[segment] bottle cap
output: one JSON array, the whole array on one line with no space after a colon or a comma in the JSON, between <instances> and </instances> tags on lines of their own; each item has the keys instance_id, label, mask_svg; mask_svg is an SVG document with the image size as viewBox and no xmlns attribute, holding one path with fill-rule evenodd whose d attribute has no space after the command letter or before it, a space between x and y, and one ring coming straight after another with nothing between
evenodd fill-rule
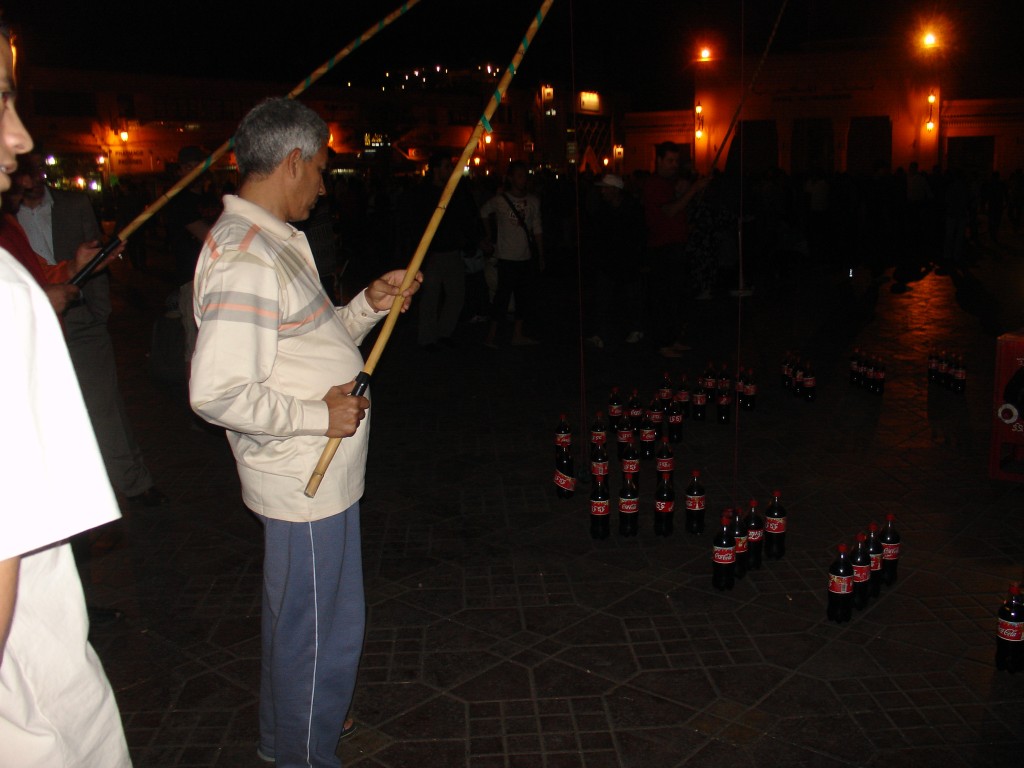
<instances>
[{"instance_id":1,"label":"bottle cap","mask_svg":"<svg viewBox=\"0 0 1024 768\"><path fill-rule=\"evenodd\" d=\"M861 543L865 542L867 537L866 536L863 532L859 532L856 537L858 542Z\"/></svg>"},{"instance_id":2,"label":"bottle cap","mask_svg":"<svg viewBox=\"0 0 1024 768\"><path fill-rule=\"evenodd\" d=\"M774 490L773 489L772 494L775 497L779 497L781 496L781 492L778 490Z\"/></svg>"},{"instance_id":3,"label":"bottle cap","mask_svg":"<svg viewBox=\"0 0 1024 768\"><path fill-rule=\"evenodd\" d=\"M872 521L869 525L868 527L869 531L873 532L877 532L878 528L878 526L876 522Z\"/></svg>"},{"instance_id":4,"label":"bottle cap","mask_svg":"<svg viewBox=\"0 0 1024 768\"><path fill-rule=\"evenodd\" d=\"M1018 582L1014 582L1010 584L1009 591L1010 595L1014 595L1015 596L1020 594L1020 586Z\"/></svg>"},{"instance_id":5,"label":"bottle cap","mask_svg":"<svg viewBox=\"0 0 1024 768\"><path fill-rule=\"evenodd\" d=\"M748 504L752 507L757 507L758 503L756 499L751 498Z\"/></svg>"},{"instance_id":6,"label":"bottle cap","mask_svg":"<svg viewBox=\"0 0 1024 768\"><path fill-rule=\"evenodd\" d=\"M890 522L894 521L895 519L895 514L893 513L888 513L886 516L886 520Z\"/></svg>"},{"instance_id":7,"label":"bottle cap","mask_svg":"<svg viewBox=\"0 0 1024 768\"><path fill-rule=\"evenodd\" d=\"M695 479L696 478L700 477L701 473L699 469L695 469L693 470L692 471L692 475Z\"/></svg>"},{"instance_id":8,"label":"bottle cap","mask_svg":"<svg viewBox=\"0 0 1024 768\"><path fill-rule=\"evenodd\" d=\"M841 554L843 554L847 552L847 545L844 543L840 543L837 548L838 552Z\"/></svg>"},{"instance_id":9,"label":"bottle cap","mask_svg":"<svg viewBox=\"0 0 1024 768\"><path fill-rule=\"evenodd\" d=\"M596 419L599 420L603 419L604 415L604 413L601 409L596 412Z\"/></svg>"},{"instance_id":10,"label":"bottle cap","mask_svg":"<svg viewBox=\"0 0 1024 768\"><path fill-rule=\"evenodd\" d=\"M723 515L721 519L721 524L724 526L729 526L731 523L730 517L727 515Z\"/></svg>"}]
</instances>

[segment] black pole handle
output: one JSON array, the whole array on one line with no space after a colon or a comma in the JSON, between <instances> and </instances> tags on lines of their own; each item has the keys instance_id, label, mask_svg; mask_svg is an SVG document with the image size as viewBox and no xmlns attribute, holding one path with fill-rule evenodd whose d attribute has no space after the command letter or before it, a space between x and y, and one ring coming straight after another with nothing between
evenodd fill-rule
<instances>
[{"instance_id":1,"label":"black pole handle","mask_svg":"<svg viewBox=\"0 0 1024 768\"><path fill-rule=\"evenodd\" d=\"M109 243L100 250L98 254L94 257L77 273L68 281L70 285L80 286L95 270L121 243L121 239L115 236Z\"/></svg>"}]
</instances>

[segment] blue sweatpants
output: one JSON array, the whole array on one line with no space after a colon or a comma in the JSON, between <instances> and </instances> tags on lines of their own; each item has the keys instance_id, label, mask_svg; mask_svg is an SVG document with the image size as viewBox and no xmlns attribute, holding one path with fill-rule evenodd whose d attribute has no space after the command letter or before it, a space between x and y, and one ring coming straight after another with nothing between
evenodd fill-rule
<instances>
[{"instance_id":1,"label":"blue sweatpants","mask_svg":"<svg viewBox=\"0 0 1024 768\"><path fill-rule=\"evenodd\" d=\"M312 523L294 523L261 517L265 538L260 707L260 752L275 759L277 768L337 768L341 763L334 751L351 702L364 638L365 610L360 541L359 502L339 514Z\"/></svg>"}]
</instances>

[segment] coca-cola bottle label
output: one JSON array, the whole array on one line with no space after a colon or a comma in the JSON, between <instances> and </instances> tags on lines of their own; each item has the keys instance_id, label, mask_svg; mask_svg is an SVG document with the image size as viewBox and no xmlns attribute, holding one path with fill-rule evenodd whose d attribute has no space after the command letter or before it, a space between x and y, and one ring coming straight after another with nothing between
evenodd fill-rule
<instances>
[{"instance_id":1,"label":"coca-cola bottle label","mask_svg":"<svg viewBox=\"0 0 1024 768\"><path fill-rule=\"evenodd\" d=\"M737 554L746 552L748 548L748 536L736 536L735 539L736 543L735 547L735 551Z\"/></svg>"},{"instance_id":2,"label":"coca-cola bottle label","mask_svg":"<svg viewBox=\"0 0 1024 768\"><path fill-rule=\"evenodd\" d=\"M856 359L851 359L850 361L849 368L851 372L859 372L862 370L860 362Z\"/></svg>"},{"instance_id":3,"label":"coca-cola bottle label","mask_svg":"<svg viewBox=\"0 0 1024 768\"><path fill-rule=\"evenodd\" d=\"M555 471L554 480L555 484L562 489L572 491L575 487L575 479L572 477L558 470Z\"/></svg>"},{"instance_id":4,"label":"coca-cola bottle label","mask_svg":"<svg viewBox=\"0 0 1024 768\"><path fill-rule=\"evenodd\" d=\"M748 543L755 543L760 542L763 538L764 530L759 528L753 529L748 529Z\"/></svg>"},{"instance_id":5,"label":"coca-cola bottle label","mask_svg":"<svg viewBox=\"0 0 1024 768\"><path fill-rule=\"evenodd\" d=\"M717 405L722 406L726 406L730 404L732 399L728 392L724 392L719 394L716 401Z\"/></svg>"},{"instance_id":6,"label":"coca-cola bottle label","mask_svg":"<svg viewBox=\"0 0 1024 768\"><path fill-rule=\"evenodd\" d=\"M997 633L999 638L1011 642L1021 642L1024 638L1024 622L1014 622L1000 618L998 622L998 626Z\"/></svg>"},{"instance_id":7,"label":"coca-cola bottle label","mask_svg":"<svg viewBox=\"0 0 1024 768\"><path fill-rule=\"evenodd\" d=\"M732 547L714 546L713 547L713 563L727 565L735 562L735 549Z\"/></svg>"},{"instance_id":8,"label":"coca-cola bottle label","mask_svg":"<svg viewBox=\"0 0 1024 768\"><path fill-rule=\"evenodd\" d=\"M655 511L659 513L671 513L674 509L674 501L655 500Z\"/></svg>"},{"instance_id":9,"label":"coca-cola bottle label","mask_svg":"<svg viewBox=\"0 0 1024 768\"><path fill-rule=\"evenodd\" d=\"M591 474L595 476L607 476L610 464L606 461L602 461L600 462L591 462Z\"/></svg>"},{"instance_id":10,"label":"coca-cola bottle label","mask_svg":"<svg viewBox=\"0 0 1024 768\"><path fill-rule=\"evenodd\" d=\"M657 472L674 472L674 457L668 457L666 458L657 458L656 465Z\"/></svg>"},{"instance_id":11,"label":"coca-cola bottle label","mask_svg":"<svg viewBox=\"0 0 1024 768\"><path fill-rule=\"evenodd\" d=\"M877 369L875 372L875 381L882 381L886 378L886 373L884 369Z\"/></svg>"},{"instance_id":12,"label":"coca-cola bottle label","mask_svg":"<svg viewBox=\"0 0 1024 768\"><path fill-rule=\"evenodd\" d=\"M869 581L871 568L869 564L863 565L853 564L854 576L854 582L861 583Z\"/></svg>"},{"instance_id":13,"label":"coca-cola bottle label","mask_svg":"<svg viewBox=\"0 0 1024 768\"><path fill-rule=\"evenodd\" d=\"M679 390L675 395L675 400L681 403L686 403L690 401L690 392L687 390Z\"/></svg>"},{"instance_id":14,"label":"coca-cola bottle label","mask_svg":"<svg viewBox=\"0 0 1024 768\"><path fill-rule=\"evenodd\" d=\"M591 515L598 516L607 516L610 512L610 504L608 500L591 500L590 509Z\"/></svg>"},{"instance_id":15,"label":"coca-cola bottle label","mask_svg":"<svg viewBox=\"0 0 1024 768\"><path fill-rule=\"evenodd\" d=\"M662 423L664 419L664 412L660 410L656 411L649 411L648 416L651 422L656 425Z\"/></svg>"},{"instance_id":16,"label":"coca-cola bottle label","mask_svg":"<svg viewBox=\"0 0 1024 768\"><path fill-rule=\"evenodd\" d=\"M606 443L607 439L607 433L603 431L591 431L591 444L598 444L602 445Z\"/></svg>"},{"instance_id":17,"label":"coca-cola bottle label","mask_svg":"<svg viewBox=\"0 0 1024 768\"><path fill-rule=\"evenodd\" d=\"M938 367L939 373L943 374L947 373L949 369L949 364L945 361L940 361Z\"/></svg>"},{"instance_id":18,"label":"coca-cola bottle label","mask_svg":"<svg viewBox=\"0 0 1024 768\"><path fill-rule=\"evenodd\" d=\"M852 592L852 589L854 577L852 575L842 576L833 574L829 574L829 580L828 591L837 594L848 594Z\"/></svg>"},{"instance_id":19,"label":"coca-cola bottle label","mask_svg":"<svg viewBox=\"0 0 1024 768\"><path fill-rule=\"evenodd\" d=\"M797 370L795 374L794 378L796 382L803 382L805 378L805 372Z\"/></svg>"},{"instance_id":20,"label":"coca-cola bottle label","mask_svg":"<svg viewBox=\"0 0 1024 768\"><path fill-rule=\"evenodd\" d=\"M882 553L872 553L870 555L871 563L870 567L871 571L881 571L882 565Z\"/></svg>"},{"instance_id":21,"label":"coca-cola bottle label","mask_svg":"<svg viewBox=\"0 0 1024 768\"><path fill-rule=\"evenodd\" d=\"M617 418L621 416L623 412L623 407L621 404L613 405L609 404L608 409L608 414L610 418Z\"/></svg>"},{"instance_id":22,"label":"coca-cola bottle label","mask_svg":"<svg viewBox=\"0 0 1024 768\"><path fill-rule=\"evenodd\" d=\"M668 416L668 423L671 425L678 425L683 423L683 417L681 413L673 413Z\"/></svg>"},{"instance_id":23,"label":"coca-cola bottle label","mask_svg":"<svg viewBox=\"0 0 1024 768\"><path fill-rule=\"evenodd\" d=\"M705 503L706 495L686 495L686 509L692 511L699 511L705 509Z\"/></svg>"},{"instance_id":24,"label":"coca-cola bottle label","mask_svg":"<svg viewBox=\"0 0 1024 768\"><path fill-rule=\"evenodd\" d=\"M628 443L632 437L633 433L631 429L624 429L617 432L617 441L620 443Z\"/></svg>"},{"instance_id":25,"label":"coca-cola bottle label","mask_svg":"<svg viewBox=\"0 0 1024 768\"><path fill-rule=\"evenodd\" d=\"M624 459L622 462L622 469L623 473L639 473L639 459Z\"/></svg>"},{"instance_id":26,"label":"coca-cola bottle label","mask_svg":"<svg viewBox=\"0 0 1024 768\"><path fill-rule=\"evenodd\" d=\"M786 533L786 518L782 517L767 517L765 523L765 528L766 532L774 534Z\"/></svg>"},{"instance_id":27,"label":"coca-cola bottle label","mask_svg":"<svg viewBox=\"0 0 1024 768\"><path fill-rule=\"evenodd\" d=\"M962 368L955 368L952 373L952 377L957 380L966 380L966 370Z\"/></svg>"},{"instance_id":28,"label":"coca-cola bottle label","mask_svg":"<svg viewBox=\"0 0 1024 768\"><path fill-rule=\"evenodd\" d=\"M708 376L704 381L704 385L707 389L712 390L716 389L717 385L717 379L713 376Z\"/></svg>"},{"instance_id":29,"label":"coca-cola bottle label","mask_svg":"<svg viewBox=\"0 0 1024 768\"><path fill-rule=\"evenodd\" d=\"M928 366L927 366L929 370L938 370L938 360L935 358L929 358L928 361Z\"/></svg>"},{"instance_id":30,"label":"coca-cola bottle label","mask_svg":"<svg viewBox=\"0 0 1024 768\"><path fill-rule=\"evenodd\" d=\"M659 399L666 401L673 399L673 391L671 387L663 387L658 390L658 395Z\"/></svg>"},{"instance_id":31,"label":"coca-cola bottle label","mask_svg":"<svg viewBox=\"0 0 1024 768\"><path fill-rule=\"evenodd\" d=\"M639 501L636 499L619 498L619 511L623 514L636 514L639 510Z\"/></svg>"},{"instance_id":32,"label":"coca-cola bottle label","mask_svg":"<svg viewBox=\"0 0 1024 768\"><path fill-rule=\"evenodd\" d=\"M813 376L805 376L803 383L804 388L816 388L816 378Z\"/></svg>"},{"instance_id":33,"label":"coca-cola bottle label","mask_svg":"<svg viewBox=\"0 0 1024 768\"><path fill-rule=\"evenodd\" d=\"M642 442L655 442L657 438L657 433L655 429L645 429L641 429L640 438Z\"/></svg>"},{"instance_id":34,"label":"coca-cola bottle label","mask_svg":"<svg viewBox=\"0 0 1024 768\"><path fill-rule=\"evenodd\" d=\"M900 543L883 543L883 551L882 558L885 560L895 560L899 559L900 553Z\"/></svg>"},{"instance_id":35,"label":"coca-cola bottle label","mask_svg":"<svg viewBox=\"0 0 1024 768\"><path fill-rule=\"evenodd\" d=\"M555 440L555 445L561 447L570 447L572 442L572 438L571 433L556 433Z\"/></svg>"},{"instance_id":36,"label":"coca-cola bottle label","mask_svg":"<svg viewBox=\"0 0 1024 768\"><path fill-rule=\"evenodd\" d=\"M704 406L707 402L707 397L706 393L695 393L693 396L693 405Z\"/></svg>"},{"instance_id":37,"label":"coca-cola bottle label","mask_svg":"<svg viewBox=\"0 0 1024 768\"><path fill-rule=\"evenodd\" d=\"M744 393L747 397L756 396L757 392L757 388L756 384L747 384L744 390Z\"/></svg>"},{"instance_id":38,"label":"coca-cola bottle label","mask_svg":"<svg viewBox=\"0 0 1024 768\"><path fill-rule=\"evenodd\" d=\"M637 420L643 417L644 411L642 407L630 408L629 414L631 419Z\"/></svg>"}]
</instances>

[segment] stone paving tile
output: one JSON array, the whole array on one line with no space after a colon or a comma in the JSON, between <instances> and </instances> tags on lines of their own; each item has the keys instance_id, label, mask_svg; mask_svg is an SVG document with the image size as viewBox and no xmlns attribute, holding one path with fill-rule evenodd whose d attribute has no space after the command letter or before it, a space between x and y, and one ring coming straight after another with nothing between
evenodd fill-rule
<instances>
[{"instance_id":1,"label":"stone paving tile","mask_svg":"<svg viewBox=\"0 0 1024 768\"><path fill-rule=\"evenodd\" d=\"M1024 681L997 673L992 666L994 612L1010 580L1022 577L1024 484L996 483L986 477L995 320L1005 329L1024 326L1024 260L986 258L972 271L981 283L930 275L900 297L860 280L836 284L809 270L746 301L741 334L736 332L734 304L710 301L694 314L695 353L668 366L643 344L587 351L583 393L573 319L554 308L543 347L486 352L475 345L473 326L461 328L462 351L428 354L413 345L409 323L400 323L373 383L374 422L362 523L369 627L353 713L361 729L340 744L346 767L588 768L706 766L1007 766L1020 764ZM261 550L259 526L241 506L233 461L219 430L193 429L181 386L156 383L145 371L150 326L170 288L157 269L145 275L114 265L114 331L123 393L148 463L172 502L162 510L131 511L93 544L81 568L89 601L123 609L123 621L94 629L92 639L114 686L137 767L255 766ZM737 348L760 375L758 411L740 414L739 426L689 422L677 451L677 477L699 466L708 487L710 514L780 488L791 518L786 558L751 572L727 593L710 588L710 535L655 538L645 517L637 539L589 539L585 481L572 501L557 500L550 488L552 423L561 409L577 424L602 406L612 383L652 393L664 368L694 375L708 360L734 362ZM844 626L824 621L824 576L836 545L893 511L905 541L900 580ZM963 397L928 386L922 371L932 343L969 351L972 378ZM776 383L784 349L798 349L815 359L821 394L814 405L793 400ZM847 385L845 355L856 344L886 356L890 383L882 399ZM650 506L653 476L641 474L641 503ZM957 300L980 312L979 295L1000 311L972 316Z\"/></svg>"}]
</instances>

